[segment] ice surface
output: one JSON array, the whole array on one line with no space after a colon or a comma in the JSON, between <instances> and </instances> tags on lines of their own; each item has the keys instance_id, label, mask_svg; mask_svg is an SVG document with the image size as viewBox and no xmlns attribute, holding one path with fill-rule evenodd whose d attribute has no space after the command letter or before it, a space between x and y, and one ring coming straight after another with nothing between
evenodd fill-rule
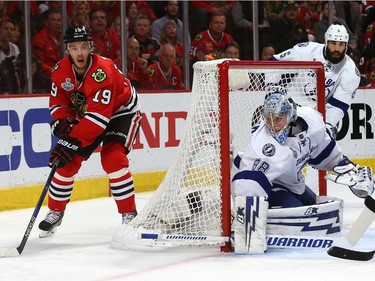
<instances>
[{"instance_id":1,"label":"ice surface","mask_svg":"<svg viewBox=\"0 0 375 281\"><path fill-rule=\"evenodd\" d=\"M111 237L121 222L121 217L117 212L113 198L104 198L85 201L73 202L68 205L63 222L55 236L42 239L38 238L38 225L47 212L47 208L43 206L23 253L17 257L0 259L0 281L60 281L108 281L123 280L162 281L237 280L281 280L308 280L320 281L325 280L370 280L375 275L375 260L364 262L341 260L328 256L324 250L269 249L265 255L250 256L220 253L217 248L177 248L153 251L124 251L111 248L109 244ZM26 209L14 211L0 212L0 247L14 247L18 246L34 209ZM363 208L363 200L356 197L345 187L330 185L328 189L329 195L345 199L344 216L344 231L348 230ZM375 250L375 222L354 248L362 250ZM152 194L140 192L137 197L138 210L142 208Z\"/></svg>"}]
</instances>

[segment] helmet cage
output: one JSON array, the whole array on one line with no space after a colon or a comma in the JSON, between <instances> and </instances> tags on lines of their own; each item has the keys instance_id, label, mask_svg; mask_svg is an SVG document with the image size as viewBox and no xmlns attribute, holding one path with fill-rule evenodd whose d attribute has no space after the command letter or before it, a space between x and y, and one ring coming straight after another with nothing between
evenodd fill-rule
<instances>
[{"instance_id":1,"label":"helmet cage","mask_svg":"<svg viewBox=\"0 0 375 281\"><path fill-rule=\"evenodd\" d=\"M283 94L277 92L273 93L265 100L263 110L263 117L266 124L272 136L275 140L281 144L284 143L288 136L288 134L290 123L295 121L296 117L296 105L291 99L287 99ZM285 118L285 124L280 128L276 128L274 122L274 118ZM267 122L268 117L270 122Z\"/></svg>"}]
</instances>

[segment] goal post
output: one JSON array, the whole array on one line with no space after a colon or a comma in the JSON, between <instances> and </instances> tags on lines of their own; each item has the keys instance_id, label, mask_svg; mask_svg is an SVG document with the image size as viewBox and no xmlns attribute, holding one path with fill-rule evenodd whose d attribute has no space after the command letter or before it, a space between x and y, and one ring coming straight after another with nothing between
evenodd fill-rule
<instances>
[{"instance_id":1,"label":"goal post","mask_svg":"<svg viewBox=\"0 0 375 281\"><path fill-rule=\"evenodd\" d=\"M223 59L195 63L191 103L182 138L176 156L162 182L149 201L136 218L128 225L122 225L112 238L112 246L116 248L131 249L149 247L164 247L182 245L220 246L222 251L231 251L230 237L231 233L231 197L230 193L231 173L231 159L240 149L244 148L251 137L251 127L261 120L262 107L266 94L274 89L282 90L298 104L314 107L325 116L325 103L324 70L323 65L318 62L259 62ZM306 183L318 194L326 196L326 187L323 173L307 167L305 174Z\"/></svg>"}]
</instances>

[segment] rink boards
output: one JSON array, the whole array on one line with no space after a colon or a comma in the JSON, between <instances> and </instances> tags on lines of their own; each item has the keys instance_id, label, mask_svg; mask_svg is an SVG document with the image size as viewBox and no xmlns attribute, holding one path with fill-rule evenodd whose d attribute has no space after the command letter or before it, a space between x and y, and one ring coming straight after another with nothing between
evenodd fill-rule
<instances>
[{"instance_id":1,"label":"rink boards","mask_svg":"<svg viewBox=\"0 0 375 281\"><path fill-rule=\"evenodd\" d=\"M49 172L48 163L50 152L56 141L50 134L50 123L51 119L48 108L48 95L24 95L12 97L0 97L0 210L16 209L34 206L44 182ZM129 156L130 160L130 169L134 176L136 192L151 191L158 186L174 157L183 134L183 130L190 104L190 92L173 92L169 93L148 93L140 94L140 100L143 117L140 133ZM360 164L375 167L375 147L374 143L375 121L373 114L375 107L375 89L358 89L348 114L340 125L338 137L340 145L346 155ZM71 201L101 197L109 195L108 182L100 163L99 155L100 148L85 162L76 178L76 182Z\"/></svg>"}]
</instances>

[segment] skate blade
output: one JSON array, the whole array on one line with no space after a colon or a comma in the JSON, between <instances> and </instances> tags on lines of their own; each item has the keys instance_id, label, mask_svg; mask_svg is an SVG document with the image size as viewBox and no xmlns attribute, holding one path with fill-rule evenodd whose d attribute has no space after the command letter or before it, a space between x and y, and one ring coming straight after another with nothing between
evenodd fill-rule
<instances>
[{"instance_id":1,"label":"skate blade","mask_svg":"<svg viewBox=\"0 0 375 281\"><path fill-rule=\"evenodd\" d=\"M39 235L40 238L44 238L52 236L56 233L57 229L57 227L49 231L46 231L40 230Z\"/></svg>"}]
</instances>

